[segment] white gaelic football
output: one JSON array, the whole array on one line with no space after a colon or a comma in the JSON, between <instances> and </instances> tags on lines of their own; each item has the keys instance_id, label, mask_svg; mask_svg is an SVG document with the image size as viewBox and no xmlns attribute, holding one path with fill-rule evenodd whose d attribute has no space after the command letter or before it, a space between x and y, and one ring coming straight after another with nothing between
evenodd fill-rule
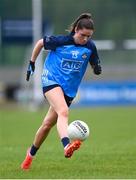
<instances>
[{"instance_id":1,"label":"white gaelic football","mask_svg":"<svg viewBox=\"0 0 136 180\"><path fill-rule=\"evenodd\" d=\"M89 131L90 133L88 125L84 122L80 120L76 120L72 122L71 122L68 127L68 135L71 141L72 140L78 140L76 139L83 141L89 136Z\"/></svg>"}]
</instances>

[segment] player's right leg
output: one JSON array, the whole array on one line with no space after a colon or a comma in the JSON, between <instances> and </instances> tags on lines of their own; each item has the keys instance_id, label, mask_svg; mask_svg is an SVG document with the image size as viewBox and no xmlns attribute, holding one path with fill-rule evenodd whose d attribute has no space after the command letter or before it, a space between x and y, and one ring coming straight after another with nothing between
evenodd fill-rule
<instances>
[{"instance_id":1,"label":"player's right leg","mask_svg":"<svg viewBox=\"0 0 136 180\"><path fill-rule=\"evenodd\" d=\"M47 114L44 119L42 124L38 130L35 136L35 138L33 144L37 147L39 148L48 135L48 134L53 126L56 124L58 116L56 112L54 111L53 107L50 106L50 107Z\"/></svg>"},{"instance_id":2,"label":"player's right leg","mask_svg":"<svg viewBox=\"0 0 136 180\"><path fill-rule=\"evenodd\" d=\"M34 141L32 147L27 150L27 153L24 161L22 162L21 167L21 168L25 170L29 169L32 163L34 156L41 145L48 135L48 134L50 130L56 123L57 119L57 115L53 108L51 107L50 107L47 114L44 119L42 124L38 130L35 136Z\"/></svg>"}]
</instances>

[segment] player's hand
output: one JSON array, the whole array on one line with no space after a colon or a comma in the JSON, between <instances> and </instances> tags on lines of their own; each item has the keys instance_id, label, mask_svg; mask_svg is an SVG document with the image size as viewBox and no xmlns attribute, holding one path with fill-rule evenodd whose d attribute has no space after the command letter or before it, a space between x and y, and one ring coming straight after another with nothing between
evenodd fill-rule
<instances>
[{"instance_id":1,"label":"player's hand","mask_svg":"<svg viewBox=\"0 0 136 180\"><path fill-rule=\"evenodd\" d=\"M95 65L93 69L94 73L94 74L98 75L101 74L102 70L101 66L99 65Z\"/></svg>"},{"instance_id":2,"label":"player's hand","mask_svg":"<svg viewBox=\"0 0 136 180\"><path fill-rule=\"evenodd\" d=\"M28 67L26 76L26 80L29 81L30 77L31 74L32 76L35 70L35 62L30 61Z\"/></svg>"}]
</instances>

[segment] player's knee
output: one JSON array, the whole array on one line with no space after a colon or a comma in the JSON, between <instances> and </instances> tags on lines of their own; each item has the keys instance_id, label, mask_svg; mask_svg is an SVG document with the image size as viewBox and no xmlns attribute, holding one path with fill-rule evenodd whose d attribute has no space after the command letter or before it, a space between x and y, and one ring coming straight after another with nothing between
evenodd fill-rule
<instances>
[{"instance_id":1,"label":"player's knee","mask_svg":"<svg viewBox=\"0 0 136 180\"><path fill-rule=\"evenodd\" d=\"M58 115L59 116L68 117L69 111L68 107L63 107L59 110Z\"/></svg>"}]
</instances>

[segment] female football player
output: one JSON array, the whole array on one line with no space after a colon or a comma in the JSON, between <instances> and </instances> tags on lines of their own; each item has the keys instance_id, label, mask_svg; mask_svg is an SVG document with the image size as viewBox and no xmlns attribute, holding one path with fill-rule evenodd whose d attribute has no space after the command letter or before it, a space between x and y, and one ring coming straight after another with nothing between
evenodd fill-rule
<instances>
[{"instance_id":1,"label":"female football player","mask_svg":"<svg viewBox=\"0 0 136 180\"><path fill-rule=\"evenodd\" d=\"M26 80L28 81L31 75L35 69L35 61L41 50L44 47L45 50L50 50L44 64L42 77L42 81L43 93L50 105L49 109L44 119L42 124L38 130L35 136L32 146L28 150L25 159L21 165L21 169L29 169L31 165L33 159L37 151L40 147L43 142L46 138L52 127L57 123L57 130L61 141L64 148L64 155L66 158L70 158L75 150L79 149L81 142L78 140L71 142L70 141L67 130L68 125L69 107L77 92L79 86L88 64L88 62L90 63L94 73L98 75L101 74L101 68L99 59L96 47L94 43L91 38L93 34L94 30L94 24L91 15L87 13L82 14L72 23L69 35L51 36L50 37L46 36L37 42L32 52L31 60L30 60L27 72L27 76Z\"/></svg>"}]
</instances>

